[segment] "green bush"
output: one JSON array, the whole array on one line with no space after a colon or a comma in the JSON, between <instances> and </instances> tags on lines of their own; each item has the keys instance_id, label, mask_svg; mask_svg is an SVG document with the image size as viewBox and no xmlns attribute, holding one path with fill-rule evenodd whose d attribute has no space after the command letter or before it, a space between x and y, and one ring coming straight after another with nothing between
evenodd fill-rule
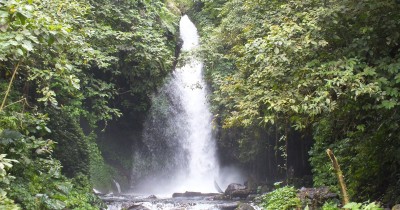
<instances>
[{"instance_id":1,"label":"green bush","mask_svg":"<svg viewBox=\"0 0 400 210\"><path fill-rule=\"evenodd\" d=\"M0 206L3 209L19 209L17 208L37 210L38 209L63 209L67 208L72 209L99 209L103 204L91 191L91 186L87 175L77 174L74 179L69 179L62 175L60 162L52 157L53 148L55 147L55 142L51 140L46 140L32 136L24 135L17 131L13 130L2 130L0 133L0 153L6 153L10 159L4 159L0 161L7 169L7 175L3 170L0 186L5 191L0 192L1 199ZM10 166L10 160L15 160L19 162L14 162L12 169ZM16 206L13 201L18 205Z\"/></svg>"},{"instance_id":2,"label":"green bush","mask_svg":"<svg viewBox=\"0 0 400 210\"><path fill-rule=\"evenodd\" d=\"M380 207L380 205L374 202L368 203L370 202L358 203L354 202L350 202L343 207L344 209L355 210L380 210L384 209ZM339 210L342 208L339 208L337 203L333 202L327 202L323 204L322 210Z\"/></svg>"},{"instance_id":3,"label":"green bush","mask_svg":"<svg viewBox=\"0 0 400 210\"><path fill-rule=\"evenodd\" d=\"M353 210L382 210L384 209L380 207L380 205L374 202L369 203L369 202L362 203L358 203L352 202L347 204L342 208Z\"/></svg>"},{"instance_id":4,"label":"green bush","mask_svg":"<svg viewBox=\"0 0 400 210\"><path fill-rule=\"evenodd\" d=\"M5 184L9 184L12 179L15 179L6 171L8 170L12 167L12 163L17 161L16 160L5 158L7 154L0 154L0 209L15 210L21 209L16 205L15 205L13 200L12 200L7 197L7 193L1 188Z\"/></svg>"},{"instance_id":5,"label":"green bush","mask_svg":"<svg viewBox=\"0 0 400 210\"><path fill-rule=\"evenodd\" d=\"M293 187L286 186L281 188L280 188L273 191L267 194L263 197L263 206L268 210L287 210L297 208L301 206L301 202L299 198L297 196L297 192L295 188Z\"/></svg>"},{"instance_id":6,"label":"green bush","mask_svg":"<svg viewBox=\"0 0 400 210\"><path fill-rule=\"evenodd\" d=\"M338 204L336 202L328 201L330 202L325 202L323 206L322 205L322 210L339 210Z\"/></svg>"}]
</instances>

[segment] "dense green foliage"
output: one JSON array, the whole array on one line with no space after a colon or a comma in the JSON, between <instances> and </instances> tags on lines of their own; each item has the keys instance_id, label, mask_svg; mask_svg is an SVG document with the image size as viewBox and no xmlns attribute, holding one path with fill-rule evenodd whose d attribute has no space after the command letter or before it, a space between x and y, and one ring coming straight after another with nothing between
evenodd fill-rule
<instances>
[{"instance_id":1,"label":"dense green foliage","mask_svg":"<svg viewBox=\"0 0 400 210\"><path fill-rule=\"evenodd\" d=\"M351 196L356 200L378 199L387 202L400 202L400 155L399 123L400 33L400 4L393 0L375 1L312 1L287 1L227 0L205 1L197 1L193 13L202 30L204 59L208 76L213 90L212 101L218 124L223 133L240 130L239 137L232 138L241 146L247 144L260 146L246 147L241 153L251 154L255 157L259 152L253 148L264 148L275 147L275 151L290 160L290 135L295 130L302 136L312 136L314 145L310 152L313 176L315 185L327 185L337 190L337 181L334 176L325 152L326 148L331 148L337 156L344 172ZM263 128L269 135L260 138L253 135ZM290 164L281 164L285 170L289 169ZM221 141L232 141L222 135Z\"/></svg>"},{"instance_id":2,"label":"dense green foliage","mask_svg":"<svg viewBox=\"0 0 400 210\"><path fill-rule=\"evenodd\" d=\"M373 202L371 203L358 203L352 202L347 204L342 208L344 208L354 210L383 210L383 208L379 207L381 206Z\"/></svg>"},{"instance_id":3,"label":"dense green foliage","mask_svg":"<svg viewBox=\"0 0 400 210\"><path fill-rule=\"evenodd\" d=\"M354 210L383 210L383 208L378 204L374 202L368 203L369 202L364 203L360 203L350 202L344 206L344 208ZM320 208L323 210L339 210L343 208L339 208L337 203L333 202L327 202Z\"/></svg>"},{"instance_id":4,"label":"dense green foliage","mask_svg":"<svg viewBox=\"0 0 400 210\"><path fill-rule=\"evenodd\" d=\"M96 132L105 129L108 122L124 114L130 115L130 110L145 111L148 107L150 93L159 86L174 64L178 16L174 15L160 0L147 0L141 1L127 0L119 1L105 0L101 1L81 0L0 0L0 85L1 89L0 126L0 209L98 209L103 205L92 192L93 186L109 191L115 171L105 162L96 142Z\"/></svg>"},{"instance_id":5,"label":"dense green foliage","mask_svg":"<svg viewBox=\"0 0 400 210\"><path fill-rule=\"evenodd\" d=\"M176 63L177 24L179 11L191 13L201 29L203 47L200 52L205 62L206 74L213 92L210 98L213 108L223 162L235 159L245 163L258 180L284 179L288 182L294 182L296 176L307 175L308 157L312 167L314 186L326 185L338 192L337 183L325 151L328 147L334 151L342 167L352 200L378 200L390 203L400 202L400 135L399 131L400 37L400 4L394 0L372 1L329 0L324 1L198 0L118 0L0 0L0 208L13 209L98 209L103 204L90 192L93 185L103 190L110 190L113 177L129 177L118 173L129 171L132 164L130 155L119 156L120 152L129 151L139 140L142 118L149 107L150 97ZM270 208L281 208L279 202L295 195L293 188L284 187L265 197ZM125 140L124 144L111 146L108 140L117 137ZM353 204L349 208L367 209L375 204ZM107 129L120 134L110 136ZM297 206L297 200L290 200L292 206ZM137 130L131 131L133 121ZM135 136L132 144L129 135Z\"/></svg>"},{"instance_id":6,"label":"dense green foliage","mask_svg":"<svg viewBox=\"0 0 400 210\"><path fill-rule=\"evenodd\" d=\"M361 203L351 202L345 205L341 208L338 206L341 206L337 199L334 199L326 201L321 205L311 207L307 200L300 200L298 196L298 191L294 187L287 186L276 189L262 196L261 199L261 203L264 208L268 210L283 209L287 210L296 209L302 209L307 210L315 208L325 210L338 210L342 209L361 210L383 210L380 204L375 202L367 202Z\"/></svg>"},{"instance_id":7,"label":"dense green foliage","mask_svg":"<svg viewBox=\"0 0 400 210\"><path fill-rule=\"evenodd\" d=\"M14 161L12 168L7 165L8 173L5 178L2 178L2 189L3 193L16 202L23 209L53 209L74 208L97 209L94 207L102 203L91 192L91 186L87 177L82 174L77 174L74 179L68 180L61 172L62 166L60 162L52 157L53 150L56 145L54 141L40 137L36 137L33 135L24 135L17 130L12 124L19 123L6 118L2 118L1 124L5 127L13 128L13 130L3 130L0 135L0 153L7 153L9 158ZM37 124L37 119L33 117L25 117L24 127L19 131L28 132L37 132L41 129ZM1 202L0 207L7 206L7 202ZM31 127L30 131L26 130Z\"/></svg>"},{"instance_id":8,"label":"dense green foliage","mask_svg":"<svg viewBox=\"0 0 400 210\"><path fill-rule=\"evenodd\" d=\"M286 187L279 188L267 194L263 197L263 206L265 209L272 210L288 210L295 209L301 206L300 200L297 196L297 190L292 187L284 186Z\"/></svg>"}]
</instances>

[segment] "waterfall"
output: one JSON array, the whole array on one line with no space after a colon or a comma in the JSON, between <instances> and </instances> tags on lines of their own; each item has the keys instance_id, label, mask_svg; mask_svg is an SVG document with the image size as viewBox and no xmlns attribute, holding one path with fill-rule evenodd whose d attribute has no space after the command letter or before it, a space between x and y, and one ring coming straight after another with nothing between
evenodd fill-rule
<instances>
[{"instance_id":1,"label":"waterfall","mask_svg":"<svg viewBox=\"0 0 400 210\"><path fill-rule=\"evenodd\" d=\"M132 176L134 192L159 193L167 193L187 191L216 192L214 181L218 174L219 165L216 155L216 144L212 132L212 117L207 100L207 86L203 78L202 63L191 52L199 46L199 38L196 27L186 15L181 18L180 25L180 35L183 42L182 51L189 54L188 61L175 70L162 88L152 98L152 106L148 117L144 125L143 145L138 145L135 151Z\"/></svg>"}]
</instances>

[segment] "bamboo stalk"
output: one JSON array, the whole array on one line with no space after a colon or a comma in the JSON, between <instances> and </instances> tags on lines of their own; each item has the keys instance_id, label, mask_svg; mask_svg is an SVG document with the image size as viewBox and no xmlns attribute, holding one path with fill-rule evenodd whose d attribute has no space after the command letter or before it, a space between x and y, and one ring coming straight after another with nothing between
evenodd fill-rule
<instances>
[{"instance_id":1,"label":"bamboo stalk","mask_svg":"<svg viewBox=\"0 0 400 210\"><path fill-rule=\"evenodd\" d=\"M0 111L2 111L6 102L8 96L13 82L17 71L19 67L21 61L19 61L14 70L12 77L10 81L5 95L3 99L2 103L0 107Z\"/></svg>"},{"instance_id":2,"label":"bamboo stalk","mask_svg":"<svg viewBox=\"0 0 400 210\"><path fill-rule=\"evenodd\" d=\"M327 149L326 152L329 157L331 160L333 167L334 168L339 182L341 194L342 194L342 202L343 206L349 203L349 197L347 193L347 190L346 185L344 179L344 177L337 160L333 153L330 149Z\"/></svg>"}]
</instances>

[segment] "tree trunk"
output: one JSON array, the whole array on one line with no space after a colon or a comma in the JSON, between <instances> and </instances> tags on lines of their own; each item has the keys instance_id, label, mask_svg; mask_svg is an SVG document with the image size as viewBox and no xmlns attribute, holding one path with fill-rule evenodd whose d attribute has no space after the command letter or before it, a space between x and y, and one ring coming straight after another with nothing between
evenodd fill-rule
<instances>
[{"instance_id":1,"label":"tree trunk","mask_svg":"<svg viewBox=\"0 0 400 210\"><path fill-rule=\"evenodd\" d=\"M342 196L342 201L343 206L349 203L349 198L347 192L346 183L345 185L344 177L337 160L333 153L330 149L328 149L326 150L327 154L331 160L333 166L335 170L339 183Z\"/></svg>"}]
</instances>

